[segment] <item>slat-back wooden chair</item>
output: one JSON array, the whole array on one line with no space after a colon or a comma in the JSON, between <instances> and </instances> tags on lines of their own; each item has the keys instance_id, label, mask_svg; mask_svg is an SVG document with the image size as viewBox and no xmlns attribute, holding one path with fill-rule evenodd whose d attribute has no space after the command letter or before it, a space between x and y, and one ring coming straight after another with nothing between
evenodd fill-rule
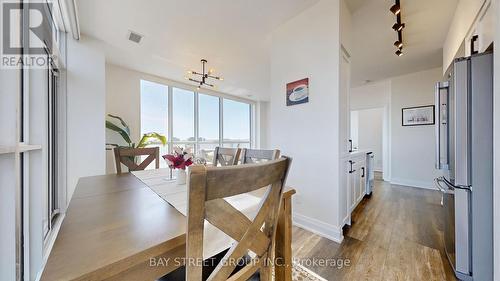
<instances>
[{"instance_id":1,"label":"slat-back wooden chair","mask_svg":"<svg viewBox=\"0 0 500 281\"><path fill-rule=\"evenodd\" d=\"M214 151L213 167L214 166L218 166L219 163L222 166L226 166L237 165L238 163L241 149L239 148L230 148L216 147Z\"/></svg>"},{"instance_id":2,"label":"slat-back wooden chair","mask_svg":"<svg viewBox=\"0 0 500 281\"><path fill-rule=\"evenodd\" d=\"M143 170L151 163L155 160L155 168L159 170L159 163L160 159L159 154L159 147L143 148L120 148L114 148L115 161L117 173L122 174L121 163L128 167L129 171L134 171ZM146 159L144 159L141 163L137 164L134 160L137 156L142 156L147 155Z\"/></svg>"},{"instance_id":3,"label":"slat-back wooden chair","mask_svg":"<svg viewBox=\"0 0 500 281\"><path fill-rule=\"evenodd\" d=\"M276 149L274 150L252 149L242 149L241 158L241 163L244 164L258 163L260 162L278 159L280 155L280 151Z\"/></svg>"},{"instance_id":4,"label":"slat-back wooden chair","mask_svg":"<svg viewBox=\"0 0 500 281\"><path fill-rule=\"evenodd\" d=\"M189 171L188 196L186 267L186 280L193 281L202 281L202 267L199 263L203 258L203 243L204 223L205 219L213 225L228 235L236 241L218 264L207 280L213 281L228 280L234 281L241 280L246 280L260 269L260 280L266 281L271 280L271 271L272 263L269 263L273 256L272 252L279 213L279 209L287 174L291 163L291 158L284 157L280 159L257 164L242 165L223 167L192 166ZM224 198L253 191L266 186L270 186L262 200L257 214L252 221L222 198ZM231 276L239 260L250 251L257 255L243 268Z\"/></svg>"}]
</instances>

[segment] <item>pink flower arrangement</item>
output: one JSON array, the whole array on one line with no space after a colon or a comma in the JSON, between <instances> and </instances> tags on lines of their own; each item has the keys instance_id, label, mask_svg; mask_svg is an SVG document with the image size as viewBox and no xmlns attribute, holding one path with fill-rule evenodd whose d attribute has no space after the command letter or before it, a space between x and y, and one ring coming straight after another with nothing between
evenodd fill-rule
<instances>
[{"instance_id":1,"label":"pink flower arrangement","mask_svg":"<svg viewBox=\"0 0 500 281\"><path fill-rule=\"evenodd\" d=\"M184 170L189 166L193 164L193 155L187 150L182 149L184 148L178 147L174 147L174 150L172 154L167 154L162 156L165 160L170 168L173 169L180 169Z\"/></svg>"}]
</instances>

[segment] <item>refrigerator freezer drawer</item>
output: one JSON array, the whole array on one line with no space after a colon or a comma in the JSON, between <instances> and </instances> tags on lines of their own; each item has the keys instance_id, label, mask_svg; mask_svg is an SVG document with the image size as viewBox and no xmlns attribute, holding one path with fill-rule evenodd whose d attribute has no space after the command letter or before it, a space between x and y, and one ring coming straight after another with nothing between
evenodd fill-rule
<instances>
[{"instance_id":1,"label":"refrigerator freezer drawer","mask_svg":"<svg viewBox=\"0 0 500 281\"><path fill-rule=\"evenodd\" d=\"M456 275L462 280L471 280L472 271L471 262L471 212L471 193L469 189L456 188L443 178L436 179L436 187L442 192L443 196L444 234L444 244L447 257L454 270Z\"/></svg>"}]
</instances>

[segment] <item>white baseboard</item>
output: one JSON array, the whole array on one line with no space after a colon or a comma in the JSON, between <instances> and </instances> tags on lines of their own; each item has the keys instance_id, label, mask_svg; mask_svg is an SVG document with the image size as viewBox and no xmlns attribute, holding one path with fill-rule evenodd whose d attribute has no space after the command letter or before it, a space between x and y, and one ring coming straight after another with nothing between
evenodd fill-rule
<instances>
[{"instance_id":1,"label":"white baseboard","mask_svg":"<svg viewBox=\"0 0 500 281\"><path fill-rule=\"evenodd\" d=\"M428 182L424 181L419 181L403 179L396 178L392 178L390 182L392 184L405 186L421 188L424 189L437 190L434 186L432 181Z\"/></svg>"},{"instance_id":2,"label":"white baseboard","mask_svg":"<svg viewBox=\"0 0 500 281\"><path fill-rule=\"evenodd\" d=\"M343 241L343 235L341 229L333 225L325 223L316 219L312 218L297 213L293 213L293 224L304 229L326 238L335 242L340 243Z\"/></svg>"},{"instance_id":3,"label":"white baseboard","mask_svg":"<svg viewBox=\"0 0 500 281\"><path fill-rule=\"evenodd\" d=\"M349 223L349 215L347 215L343 220L343 226L350 224Z\"/></svg>"}]
</instances>

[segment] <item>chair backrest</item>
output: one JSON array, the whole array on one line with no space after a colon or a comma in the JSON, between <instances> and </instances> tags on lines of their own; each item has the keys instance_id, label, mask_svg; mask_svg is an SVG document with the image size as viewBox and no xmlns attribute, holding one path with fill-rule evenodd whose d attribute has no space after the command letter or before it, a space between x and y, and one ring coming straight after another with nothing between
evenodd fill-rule
<instances>
[{"instance_id":1,"label":"chair backrest","mask_svg":"<svg viewBox=\"0 0 500 281\"><path fill-rule=\"evenodd\" d=\"M241 159L241 163L244 164L258 163L260 162L278 159L280 155L280 151L276 149L274 150L251 149L243 149L241 155L242 153Z\"/></svg>"},{"instance_id":2,"label":"chair backrest","mask_svg":"<svg viewBox=\"0 0 500 281\"><path fill-rule=\"evenodd\" d=\"M213 167L214 166L218 166L219 163L222 166L226 166L237 165L238 163L241 149L239 148L230 148L216 147L214 151Z\"/></svg>"},{"instance_id":3,"label":"chair backrest","mask_svg":"<svg viewBox=\"0 0 500 281\"><path fill-rule=\"evenodd\" d=\"M208 280L227 280L236 267L238 260L251 251L257 255L247 265L232 276L230 280L246 280L260 269L260 280L270 280L272 263L267 262L272 258L272 254L281 198L286 179L291 162L291 158L283 157L281 159L268 161L264 163L221 167L191 166L188 171L188 196L186 266L186 280L195 281L202 281L202 267L199 262L203 260L203 243L204 223L205 219L236 241L211 274ZM253 221L249 219L225 200L223 198L253 191L269 185L267 192L262 199L258 212Z\"/></svg>"},{"instance_id":4,"label":"chair backrest","mask_svg":"<svg viewBox=\"0 0 500 281\"><path fill-rule=\"evenodd\" d=\"M128 166L129 171L134 171L143 170L151 163L155 160L155 168L159 170L159 163L160 159L159 154L159 147L143 148L128 148L118 147L114 149L115 161L116 165L116 169L118 174L122 173L121 164L122 162L127 168ZM141 163L137 164L136 159L137 156L142 156L147 154L147 156Z\"/></svg>"}]
</instances>

